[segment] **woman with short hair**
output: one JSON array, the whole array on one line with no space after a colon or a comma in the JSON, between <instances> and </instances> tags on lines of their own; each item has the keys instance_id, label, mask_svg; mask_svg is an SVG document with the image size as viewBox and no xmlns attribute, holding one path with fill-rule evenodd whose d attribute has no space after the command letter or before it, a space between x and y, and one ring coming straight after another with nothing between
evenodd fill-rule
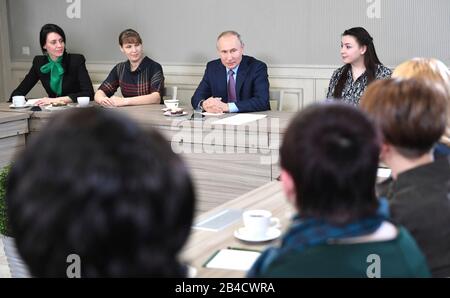
<instances>
[{"instance_id":1,"label":"woman with short hair","mask_svg":"<svg viewBox=\"0 0 450 298\"><path fill-rule=\"evenodd\" d=\"M410 234L404 228L388 221L387 200L378 200L375 193L375 184L379 159L379 137L376 129L360 109L344 104L337 103L312 105L301 111L291 122L285 133L280 151L281 175L283 189L287 199L296 209L296 213L289 228L283 237L279 246L271 247L264 251L248 273L250 277L428 277L429 273L425 259Z\"/></svg>"},{"instance_id":2,"label":"woman with short hair","mask_svg":"<svg viewBox=\"0 0 450 298\"><path fill-rule=\"evenodd\" d=\"M442 61L431 58L413 58L398 65L393 72L392 77L405 78L413 78L421 80L429 80L441 86L445 91L447 95L447 125L446 130L440 140L436 145L434 151L434 156L438 158L450 155L450 73L449 69Z\"/></svg>"},{"instance_id":3,"label":"woman with short hair","mask_svg":"<svg viewBox=\"0 0 450 298\"><path fill-rule=\"evenodd\" d=\"M9 176L7 188L7 210L12 230L18 250L33 277L67 277L71 267L67 260L69 256L78 255L81 265L78 270L81 277L187 277L188 267L180 261L180 253L190 234L195 206L194 187L187 167L180 155L173 153L169 142L155 129L144 129L131 119L111 109L92 108L72 109L55 115L41 132L24 150L14 164Z\"/></svg>"},{"instance_id":4,"label":"woman with short hair","mask_svg":"<svg viewBox=\"0 0 450 298\"><path fill-rule=\"evenodd\" d=\"M426 256L433 277L450 277L450 271L450 157L434 159L433 154L433 148L445 131L447 119L447 100L445 91L437 84L428 81L413 78L409 79L396 78L376 82L369 87L361 100L361 109L366 112L382 133L382 143L380 157L382 162L392 170L392 176L377 186L377 191L380 196L386 197L389 201L392 219L404 226L409 230Z\"/></svg>"}]
</instances>

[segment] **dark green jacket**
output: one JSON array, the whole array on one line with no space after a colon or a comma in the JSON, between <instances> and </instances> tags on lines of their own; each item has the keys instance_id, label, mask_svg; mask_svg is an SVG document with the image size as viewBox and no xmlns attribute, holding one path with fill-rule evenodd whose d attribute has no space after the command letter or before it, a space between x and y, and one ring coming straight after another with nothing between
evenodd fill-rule
<instances>
[{"instance_id":1,"label":"dark green jacket","mask_svg":"<svg viewBox=\"0 0 450 298\"><path fill-rule=\"evenodd\" d=\"M257 268L253 271L257 274L249 277L354 277L367 278L367 271L372 272L370 267L375 261L369 256L375 254L379 256L380 266L380 277L431 277L427 267L425 259L415 242L409 234L404 228L400 228L397 236L394 240L352 244L329 244L314 246L298 252L294 250L278 256L265 268ZM264 252L261 258L265 257Z\"/></svg>"}]
</instances>

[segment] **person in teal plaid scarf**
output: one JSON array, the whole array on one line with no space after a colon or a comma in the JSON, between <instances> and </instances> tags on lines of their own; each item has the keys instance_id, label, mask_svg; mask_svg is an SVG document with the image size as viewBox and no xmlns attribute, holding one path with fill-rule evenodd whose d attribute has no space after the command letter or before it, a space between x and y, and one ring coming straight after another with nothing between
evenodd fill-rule
<instances>
[{"instance_id":1,"label":"person in teal plaid scarf","mask_svg":"<svg viewBox=\"0 0 450 298\"><path fill-rule=\"evenodd\" d=\"M424 256L411 236L405 229L390 222L386 200L376 198L375 187L380 149L380 140L377 132L365 115L356 108L348 105L331 103L310 106L298 114L290 124L284 137L280 152L282 172L281 177L283 188L289 202L295 206L298 212L293 218L291 226L283 237L280 246L269 248L262 253L248 273L248 277L429 277L430 275Z\"/></svg>"}]
</instances>

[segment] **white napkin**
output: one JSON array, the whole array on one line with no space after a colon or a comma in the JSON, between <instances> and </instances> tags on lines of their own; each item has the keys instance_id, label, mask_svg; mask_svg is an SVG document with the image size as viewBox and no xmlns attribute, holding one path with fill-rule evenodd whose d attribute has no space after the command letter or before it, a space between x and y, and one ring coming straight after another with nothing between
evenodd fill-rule
<instances>
[{"instance_id":1,"label":"white napkin","mask_svg":"<svg viewBox=\"0 0 450 298\"><path fill-rule=\"evenodd\" d=\"M206 112L202 112L203 115L208 116L217 116L225 114L223 112L217 113Z\"/></svg>"},{"instance_id":2,"label":"white napkin","mask_svg":"<svg viewBox=\"0 0 450 298\"><path fill-rule=\"evenodd\" d=\"M258 114L239 114L237 115L225 118L212 122L212 124L216 124L235 125L241 125L245 123L256 121L260 119L264 118L268 115Z\"/></svg>"},{"instance_id":3,"label":"white napkin","mask_svg":"<svg viewBox=\"0 0 450 298\"><path fill-rule=\"evenodd\" d=\"M28 105L35 105L37 101L41 99L42 98L39 98L35 99L28 99L26 103Z\"/></svg>"}]
</instances>

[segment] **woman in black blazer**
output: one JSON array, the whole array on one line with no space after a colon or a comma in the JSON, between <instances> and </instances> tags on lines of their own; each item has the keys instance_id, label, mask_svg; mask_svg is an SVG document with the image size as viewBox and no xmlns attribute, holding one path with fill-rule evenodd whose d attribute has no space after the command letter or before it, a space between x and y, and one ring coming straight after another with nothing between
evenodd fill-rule
<instances>
[{"instance_id":1,"label":"woman in black blazer","mask_svg":"<svg viewBox=\"0 0 450 298\"><path fill-rule=\"evenodd\" d=\"M39 106L63 101L66 103L77 102L77 97L88 96L92 101L94 93L91 80L86 68L84 56L79 54L67 54L65 47L65 35L63 30L58 26L54 24L46 24L41 28L40 35L40 44L44 55L35 56L30 70L24 79L20 84L12 93L9 102L16 95L26 95L36 84L40 80L48 95L36 102Z\"/></svg>"}]
</instances>

